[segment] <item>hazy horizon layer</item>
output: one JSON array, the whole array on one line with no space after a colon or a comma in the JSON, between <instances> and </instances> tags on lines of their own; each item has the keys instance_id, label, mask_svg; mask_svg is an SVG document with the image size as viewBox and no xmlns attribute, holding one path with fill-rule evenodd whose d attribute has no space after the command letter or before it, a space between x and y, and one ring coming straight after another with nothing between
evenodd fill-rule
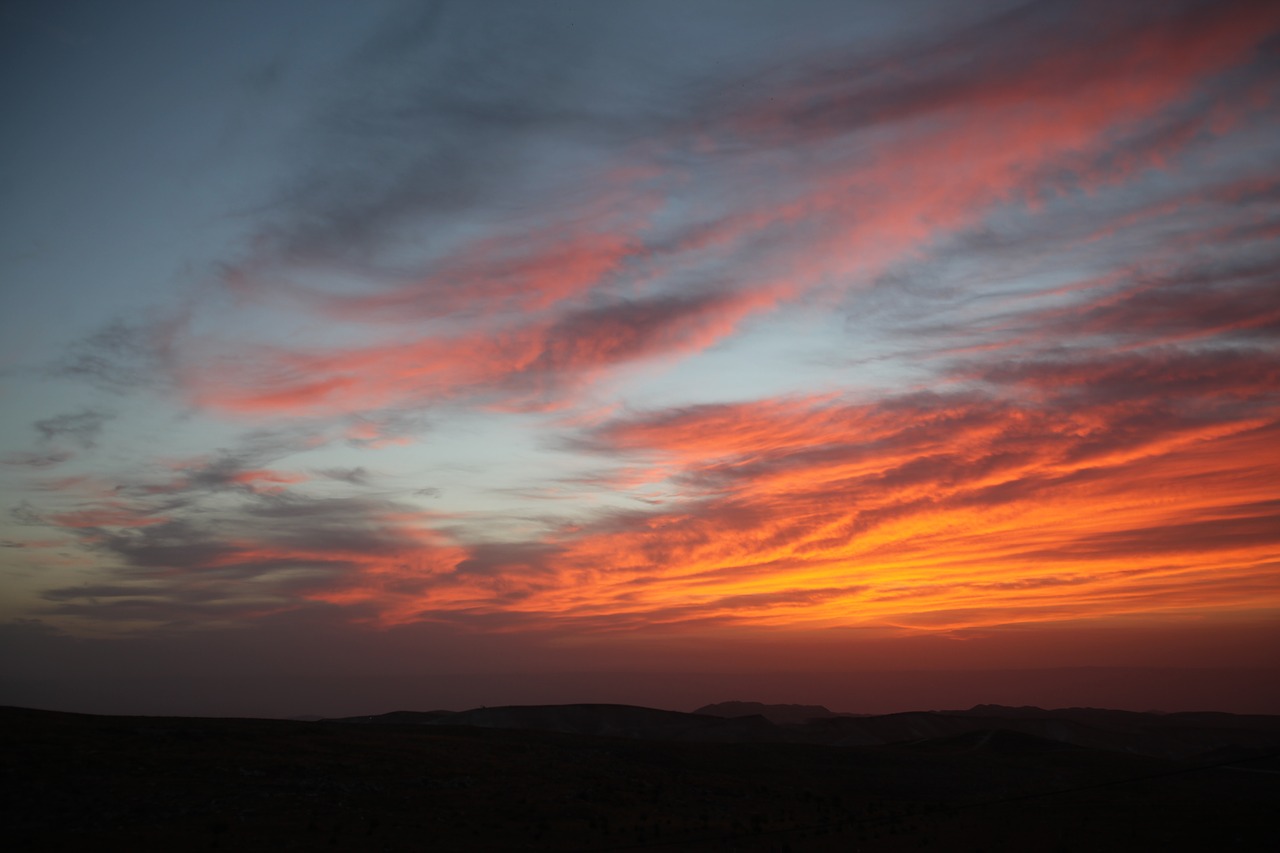
<instances>
[{"instance_id":1,"label":"hazy horizon layer","mask_svg":"<svg viewBox=\"0 0 1280 853\"><path fill-rule=\"evenodd\" d=\"M384 676L325 676L85 677L72 680L22 679L0 684L0 704L81 713L128 715L296 718L371 715L400 711L462 710L511 705L619 704L686 712L724 701L749 701L770 704L822 705L834 713L877 714L939 710L963 710L984 704L1051 709L1085 707L1144 712L1218 711L1227 713L1280 715L1280 700L1273 686L1280 672L1273 669L1154 669L1094 667L1044 670L853 672L798 676L786 673L620 673L616 672L425 674L413 680Z\"/></svg>"}]
</instances>

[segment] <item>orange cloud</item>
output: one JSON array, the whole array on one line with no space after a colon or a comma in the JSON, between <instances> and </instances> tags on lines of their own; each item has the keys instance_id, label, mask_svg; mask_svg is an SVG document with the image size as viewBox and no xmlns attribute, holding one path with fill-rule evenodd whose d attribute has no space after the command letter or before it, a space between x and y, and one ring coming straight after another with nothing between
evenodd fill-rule
<instances>
[{"instance_id":1,"label":"orange cloud","mask_svg":"<svg viewBox=\"0 0 1280 853\"><path fill-rule=\"evenodd\" d=\"M773 307L779 297L773 292L763 291L625 301L502 329L331 352L301 353L262 347L250 356L188 368L185 386L198 404L234 412L337 413L365 410L409 402L451 398L465 392L510 408L539 408L565 404L562 396L606 370L637 360L701 350L730 333L750 315Z\"/></svg>"},{"instance_id":2,"label":"orange cloud","mask_svg":"<svg viewBox=\"0 0 1280 853\"><path fill-rule=\"evenodd\" d=\"M663 481L674 498L663 508L612 513L557 529L536 545L461 545L431 532L432 520L411 514L384 517L383 530L398 546L383 554L362 547L336 555L351 567L307 593L309 598L354 608L381 622L483 620L493 630L572 624L583 630L616 631L638 626L873 626L920 631L1280 605L1275 559L1280 517L1272 489L1280 464L1280 408L1256 385L1254 417L1234 420L1232 408L1248 395L1242 386L1221 395L1218 420L1200 423L1212 406L1184 417L1163 407L1158 398L1119 402L1103 399L1071 411L974 395L930 396L857 404L826 398L797 398L692 408L610 423L595 429L588 444L601 452L649 456L641 482ZM275 551L281 562L333 559L336 552Z\"/></svg>"},{"instance_id":3,"label":"orange cloud","mask_svg":"<svg viewBox=\"0 0 1280 853\"><path fill-rule=\"evenodd\" d=\"M167 517L142 514L137 508L121 502L109 501L97 506L74 511L52 514L48 517L51 522L59 526L69 528L132 527L143 527L160 524L170 521Z\"/></svg>"},{"instance_id":4,"label":"orange cloud","mask_svg":"<svg viewBox=\"0 0 1280 853\"><path fill-rule=\"evenodd\" d=\"M228 482L242 485L254 490L275 491L283 491L282 487L307 481L309 478L304 474L277 471L266 469L257 470L241 470L228 475Z\"/></svg>"},{"instance_id":5,"label":"orange cloud","mask_svg":"<svg viewBox=\"0 0 1280 853\"><path fill-rule=\"evenodd\" d=\"M919 395L863 404L815 396L688 408L607 423L592 429L584 445L604 454L648 458L640 481L660 481L672 498L660 508L607 512L553 527L540 542L466 542L443 532L449 519L412 509L357 502L247 495L236 541L217 542L122 503L51 517L60 526L154 525L140 537L98 532L94 540L148 571L148 589L168 590L182 602L200 594L225 605L242 600L244 579L253 578L253 606L296 607L312 601L345 608L353 619L389 625L426 620L482 624L491 631L574 626L574 631L619 631L639 627L700 630L713 627L817 629L858 626L896 631L934 631L1280 606L1276 558L1280 521L1273 488L1280 469L1280 408L1269 389L1255 388L1251 418L1236 418L1244 386L1184 415L1165 405L1158 384L1149 398L1081 400L1074 410L977 394Z\"/></svg>"},{"instance_id":6,"label":"orange cloud","mask_svg":"<svg viewBox=\"0 0 1280 853\"><path fill-rule=\"evenodd\" d=\"M408 317L427 319L477 312L488 315L519 311L536 312L595 288L643 249L635 240L619 234L590 232L578 235L548 228L536 233L522 235L519 240L491 237L477 240L444 261L443 268L433 272L430 279L374 294L358 295L328 294L311 296L331 318L344 321L355 319L402 324Z\"/></svg>"},{"instance_id":7,"label":"orange cloud","mask_svg":"<svg viewBox=\"0 0 1280 853\"><path fill-rule=\"evenodd\" d=\"M1229 129L1222 116L1266 115L1269 107L1250 97L1218 99L1213 118L1192 121L1196 130L1153 136L1148 124L1164 122L1166 110L1192 102L1210 78L1251 61L1280 20L1274 4L1245 2L1203 5L1161 21L1135 21L1106 8L1088 19L1088 31L1057 32L1058 20L1021 34L999 31L1000 51L978 41L925 48L914 65L868 60L835 74L826 69L784 91L766 88L767 98L743 105L719 132L727 143L763 150L801 145L826 156L771 165L784 175L764 204L748 212L734 211L735 228L761 234L771 222L813 225L805 251L796 254L787 273L808 287L827 285L842 291L870 279L891 262L925 250L935 238L978 223L998 205L1013 202L1036 207L1059 187L1081 184L1096 188L1162 165L1201 135L1220 135ZM1007 50L1008 39L1026 37L1035 48Z\"/></svg>"},{"instance_id":8,"label":"orange cloud","mask_svg":"<svg viewBox=\"0 0 1280 853\"><path fill-rule=\"evenodd\" d=\"M281 286L296 305L334 320L374 322L400 330L390 342L315 349L207 342L178 366L179 382L191 401L214 410L250 416L331 414L459 399L502 409L565 408L586 387L639 359L688 357L741 330L744 319L816 292L835 299L865 286L889 265L917 255L938 238L980 222L1001 204L1036 204L1067 173L1094 184L1128 176L1196 139L1195 132L1149 137L1168 109L1194 98L1202 82L1251 60L1265 36L1280 23L1273 3L1229 3L1195 7L1152 22L1132 19L1120 10L1100 9L1083 30L1034 20L1023 36L1049 39L1042 48L993 51L981 39L929 46L911 68L866 59L845 73L813 72L795 82L767 81L758 101L711 105L695 137L747 151L717 171L728 201L720 204L684 195L688 177L676 169L615 170L596 175L599 199L533 230L477 238L442 256L407 284L356 296ZM689 148L689 130L660 137L672 153ZM698 211L678 232L667 222L680 207ZM771 152L798 146L814 156L778 161ZM1229 107L1242 115L1260 109L1251 96ZM1128 163L1110 162L1118 146L1133 152ZM714 289L688 286L702 275L720 283ZM1225 125L1215 118L1201 132L1222 133ZM767 165L769 181L755 177Z\"/></svg>"},{"instance_id":9,"label":"orange cloud","mask_svg":"<svg viewBox=\"0 0 1280 853\"><path fill-rule=\"evenodd\" d=\"M693 408L604 427L593 440L670 461L665 475L690 497L678 509L618 515L564 541L561 563L577 566L595 595L579 591L557 602L613 619L694 618L757 624L919 624L933 612L932 627L1046 620L1196 608L1207 603L1204 586L1213 585L1212 607L1276 606L1280 592L1273 575L1280 518L1272 488L1280 465L1280 406L1268 401L1250 418L1197 424L1204 411L1181 418L1152 400L1098 404L1077 410L1027 408L982 397L920 398L872 406L796 400ZM1225 391L1225 408L1245 391ZM1254 394L1269 400L1270 389L1254 385Z\"/></svg>"},{"instance_id":10,"label":"orange cloud","mask_svg":"<svg viewBox=\"0 0 1280 853\"><path fill-rule=\"evenodd\" d=\"M550 521L537 541L490 541L450 519L355 501L326 503L272 492L303 478L252 465L204 471L207 484L242 483L234 544L159 516L147 505L111 504L49 517L62 527L165 527L98 539L130 567L162 568L149 583L202 584L209 603L235 597L231 584L188 577L253 578L265 598L327 603L380 623L474 620L494 630L557 625L612 632L642 625L950 631L1148 614L1280 607L1276 554L1280 545L1280 415L1274 258L1143 275L1174 242L1191 238L1256 249L1274 230L1269 207L1215 231L1182 230L1106 271L1005 300L1005 309L973 328L967 347L912 342L941 392L858 399L821 393L673 409L580 425L574 448L617 464L596 477L644 505ZM602 221L571 221L468 243L407 284L363 295L287 291L305 311L377 325L377 341L314 348L224 343L175 349L180 385L189 400L218 412L252 416L331 416L411 410L442 400L506 411L567 408L584 388L640 361L693 356L741 331L752 319L792 302L845 297L1008 204L1034 209L1058 188L1100 188L1169 163L1171 157L1269 107L1253 90L1200 111L1207 81L1249 62L1280 23L1280 5L1248 2L1194 5L1150 26L1107 6L1060 36L1043 20L1021 34L1044 35L995 54L980 35L935 46L914 66L866 64L754 89L751 103L710 105L706 119L660 138L668 153L726 157L701 177L714 191L684 196L679 168L643 177L671 190L610 203ZM1246 182L1081 229L1096 242L1139 223L1167 225L1188 203L1237 205L1275 191L1274 181ZM374 415L348 429L348 439L372 445L394 439Z\"/></svg>"}]
</instances>

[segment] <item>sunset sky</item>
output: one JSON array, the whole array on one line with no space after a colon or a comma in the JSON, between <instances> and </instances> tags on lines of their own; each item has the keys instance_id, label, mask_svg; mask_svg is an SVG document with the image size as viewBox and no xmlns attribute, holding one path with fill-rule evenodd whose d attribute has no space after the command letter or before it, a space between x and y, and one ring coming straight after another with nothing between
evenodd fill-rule
<instances>
[{"instance_id":1,"label":"sunset sky","mask_svg":"<svg viewBox=\"0 0 1280 853\"><path fill-rule=\"evenodd\" d=\"M17 2L0 11L0 289L0 703L139 713L352 713L541 701L620 701L681 709L734 697L876 711L992 702L1280 712L1280 3L1268 2L1039 2L676 0L428 3L348 0Z\"/></svg>"}]
</instances>

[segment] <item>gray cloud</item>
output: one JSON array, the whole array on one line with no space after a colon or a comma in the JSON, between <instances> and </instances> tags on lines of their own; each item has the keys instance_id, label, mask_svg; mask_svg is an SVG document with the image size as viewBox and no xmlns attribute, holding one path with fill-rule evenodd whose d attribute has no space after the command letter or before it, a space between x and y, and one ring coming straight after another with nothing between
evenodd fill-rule
<instances>
[{"instance_id":1,"label":"gray cloud","mask_svg":"<svg viewBox=\"0 0 1280 853\"><path fill-rule=\"evenodd\" d=\"M37 469L50 468L68 460L75 456L72 452L64 450L53 450L42 452L20 452L7 454L0 461L7 465Z\"/></svg>"},{"instance_id":2,"label":"gray cloud","mask_svg":"<svg viewBox=\"0 0 1280 853\"><path fill-rule=\"evenodd\" d=\"M66 438L86 449L94 447L98 436L101 432L106 422L114 417L114 413L86 410L75 414L63 414L35 422L33 426L40 433L43 440L48 441Z\"/></svg>"},{"instance_id":3,"label":"gray cloud","mask_svg":"<svg viewBox=\"0 0 1280 853\"><path fill-rule=\"evenodd\" d=\"M71 530L81 537L82 547L110 559L94 584L54 588L44 593L52 614L111 621L141 619L166 623L251 616L267 609L306 607L307 594L360 582L364 561L379 556L392 557L421 544L407 529L385 520L388 515L412 513L414 508L384 500L353 497L336 499L242 493L233 504L196 500L172 506L170 517L160 517L156 506L139 497L133 508L156 517L158 522L136 527L84 527ZM32 515L31 523L51 523L46 519ZM235 530L234 540L228 541L227 530ZM417 584L424 587L430 581L424 576Z\"/></svg>"},{"instance_id":4,"label":"gray cloud","mask_svg":"<svg viewBox=\"0 0 1280 853\"><path fill-rule=\"evenodd\" d=\"M96 387L116 393L125 393L143 388L167 387L171 379L172 345L182 321L173 318L162 320L117 320L72 345L64 357L52 369L53 375L82 380Z\"/></svg>"},{"instance_id":5,"label":"gray cloud","mask_svg":"<svg viewBox=\"0 0 1280 853\"><path fill-rule=\"evenodd\" d=\"M361 486L369 485L371 476L370 472L361 466L350 468L334 468L320 469L317 473L329 479L348 483L352 485Z\"/></svg>"},{"instance_id":6,"label":"gray cloud","mask_svg":"<svg viewBox=\"0 0 1280 853\"><path fill-rule=\"evenodd\" d=\"M464 210L473 211L501 198L501 207L517 206L552 186L534 176L550 165L538 141L551 136L562 142L590 136L609 123L607 98L584 99L583 85L590 83L596 13L583 6L569 15L560 7L534 9L519 3L432 5L396 18L355 52L336 75L336 87L305 134L311 151L310 164L279 199L261 242L283 260L333 260L370 266L381 249L393 248L411 227L417 241Z\"/></svg>"}]
</instances>

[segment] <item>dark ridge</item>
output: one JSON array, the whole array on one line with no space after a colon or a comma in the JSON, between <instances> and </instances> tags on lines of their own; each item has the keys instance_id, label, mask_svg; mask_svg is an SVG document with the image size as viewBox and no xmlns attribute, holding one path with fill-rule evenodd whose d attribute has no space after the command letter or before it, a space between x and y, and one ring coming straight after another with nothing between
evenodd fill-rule
<instances>
[{"instance_id":1,"label":"dark ridge","mask_svg":"<svg viewBox=\"0 0 1280 853\"><path fill-rule=\"evenodd\" d=\"M414 723L432 713L401 712L336 721L100 716L0 707L0 815L11 850L332 850L375 851L544 849L549 850L813 851L954 849L998 851L1077 849L1096 851L1278 849L1274 807L1280 793L1279 738L1269 754L1221 748L1210 763L1083 747L992 724L1001 717L931 712L862 718L829 717L798 726L775 726L760 716L732 719L615 705L566 705L478 709ZM881 735L964 724L968 729L881 745L850 746L758 739L748 729L791 737L823 727L844 737L882 727ZM1252 732L1211 719L1210 732Z\"/></svg>"},{"instance_id":2,"label":"dark ridge","mask_svg":"<svg viewBox=\"0 0 1280 853\"><path fill-rule=\"evenodd\" d=\"M766 719L757 715L730 719L707 715L615 704L575 704L565 705L485 707L461 712L432 721L432 725L461 726L530 730L650 740L722 742L782 740L783 734Z\"/></svg>"},{"instance_id":3,"label":"dark ridge","mask_svg":"<svg viewBox=\"0 0 1280 853\"><path fill-rule=\"evenodd\" d=\"M917 750L944 753L1028 754L1087 749L1067 742L1055 740L1008 729L979 729L958 734L903 743L899 746Z\"/></svg>"},{"instance_id":4,"label":"dark ridge","mask_svg":"<svg viewBox=\"0 0 1280 853\"><path fill-rule=\"evenodd\" d=\"M401 711L380 715L352 717L334 721L349 724L525 730L652 741L765 743L784 742L835 747L866 747L924 742L994 732L1076 747L1173 759L1184 759L1221 754L1251 754L1280 746L1280 717L1221 714L1157 714L1087 708L1049 709L981 705L964 711L929 711L870 716L832 715L808 717L813 706L731 702L705 706L692 713L614 704L588 704L486 707L457 712L439 711L423 712ZM785 722L804 716L804 722ZM758 712L737 716L737 711Z\"/></svg>"},{"instance_id":5,"label":"dark ridge","mask_svg":"<svg viewBox=\"0 0 1280 853\"><path fill-rule=\"evenodd\" d=\"M335 722L368 725L424 725L431 724L443 718L453 716L456 712L441 710L422 712L401 710L377 715L369 715L338 718L324 718L328 722Z\"/></svg>"},{"instance_id":6,"label":"dark ridge","mask_svg":"<svg viewBox=\"0 0 1280 853\"><path fill-rule=\"evenodd\" d=\"M833 712L821 705L781 704L770 704L734 700L707 705L697 709L692 713L730 718L757 715L777 724L803 724L813 719L837 716Z\"/></svg>"}]
</instances>

